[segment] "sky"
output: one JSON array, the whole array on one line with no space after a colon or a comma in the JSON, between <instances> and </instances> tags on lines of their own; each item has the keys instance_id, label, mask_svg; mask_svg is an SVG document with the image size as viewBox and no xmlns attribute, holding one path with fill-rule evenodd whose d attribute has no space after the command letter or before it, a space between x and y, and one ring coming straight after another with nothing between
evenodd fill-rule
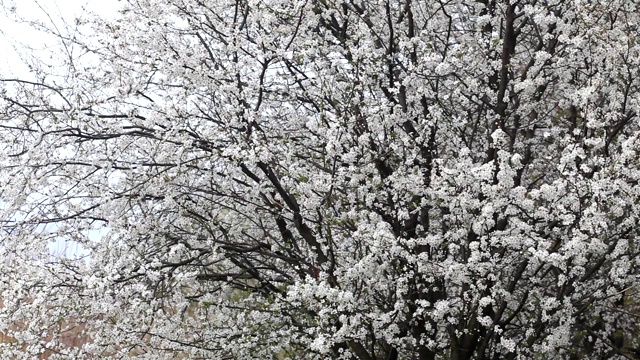
<instances>
[{"instance_id":1,"label":"sky","mask_svg":"<svg viewBox=\"0 0 640 360\"><path fill-rule=\"evenodd\" d=\"M24 60L30 55L47 56L52 51L56 51L57 42L53 36L37 30L27 23L29 21L40 22L46 26L64 33L70 29L72 32L76 17L88 16L92 12L108 17L117 15L119 0L0 0L0 78L9 78L32 79L29 69ZM57 255L79 256L86 252L78 246L80 245L59 240L49 246L51 253ZM90 234L89 236L100 237L100 234Z\"/></svg>"},{"instance_id":2,"label":"sky","mask_svg":"<svg viewBox=\"0 0 640 360\"><path fill-rule=\"evenodd\" d=\"M36 21L64 33L69 29L73 31L75 18L87 16L92 12L108 17L116 15L120 0L0 0L0 54L0 76L5 77L10 76L23 78L29 76L29 70L23 60L25 54L32 53L39 53L43 54L55 48L56 42L53 37L35 29L30 25L26 21ZM23 18L22 22L16 19ZM26 48L30 48L27 52Z\"/></svg>"}]
</instances>

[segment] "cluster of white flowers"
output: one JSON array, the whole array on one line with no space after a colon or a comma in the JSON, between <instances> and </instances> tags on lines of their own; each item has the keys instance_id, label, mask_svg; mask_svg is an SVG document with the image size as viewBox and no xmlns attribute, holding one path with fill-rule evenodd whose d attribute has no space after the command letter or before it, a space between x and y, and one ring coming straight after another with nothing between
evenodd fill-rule
<instances>
[{"instance_id":1,"label":"cluster of white flowers","mask_svg":"<svg viewBox=\"0 0 640 360\"><path fill-rule=\"evenodd\" d=\"M121 358L350 359L625 358L640 346L640 331L637 324L640 217L640 159L638 155L640 100L640 42L636 41L640 6L634 1L405 1L171 0L127 0L116 19L102 19L95 13L78 20L78 33L68 36L44 24L33 24L57 37L67 55L55 54L64 66L47 67L43 60L33 59L34 81L18 80L0 71L0 205L1 235L0 332L8 336L0 351L14 358ZM80 252L50 255L51 243L77 244ZM84 344L66 345L63 334L76 330L87 339Z\"/></svg>"}]
</instances>

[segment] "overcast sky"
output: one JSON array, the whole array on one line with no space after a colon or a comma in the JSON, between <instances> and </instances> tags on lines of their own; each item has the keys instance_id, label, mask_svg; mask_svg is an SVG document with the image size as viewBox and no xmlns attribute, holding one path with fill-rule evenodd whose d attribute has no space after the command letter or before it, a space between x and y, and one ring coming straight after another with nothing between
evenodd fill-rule
<instances>
[{"instance_id":1,"label":"overcast sky","mask_svg":"<svg viewBox=\"0 0 640 360\"><path fill-rule=\"evenodd\" d=\"M120 0L0 0L0 5L3 9L0 13L0 69L0 77L21 77L28 76L28 68L21 59L25 52L33 53L34 52L25 50L25 46L44 53L55 48L56 43L52 37L34 29L29 24L17 22L16 18L21 17L27 20L38 21L58 29L65 33L65 24L74 24L74 20L78 17L86 17L92 12L105 16L115 16ZM17 16L10 12L13 7Z\"/></svg>"},{"instance_id":2,"label":"overcast sky","mask_svg":"<svg viewBox=\"0 0 640 360\"><path fill-rule=\"evenodd\" d=\"M116 16L119 0L0 0L0 78L16 78L27 79L31 78L28 67L23 60L23 55L36 54L46 55L51 51L56 51L57 42L54 37L34 29L26 22L16 21L21 17L26 21L38 21L50 27L59 29L63 34L68 27L64 24L73 24L77 17L90 16L91 11L103 16ZM51 252L55 254L79 255L86 252L79 248L78 244L68 243L60 240L50 245ZM11 7L15 7L15 13L11 13ZM91 236L101 236L97 233Z\"/></svg>"}]
</instances>

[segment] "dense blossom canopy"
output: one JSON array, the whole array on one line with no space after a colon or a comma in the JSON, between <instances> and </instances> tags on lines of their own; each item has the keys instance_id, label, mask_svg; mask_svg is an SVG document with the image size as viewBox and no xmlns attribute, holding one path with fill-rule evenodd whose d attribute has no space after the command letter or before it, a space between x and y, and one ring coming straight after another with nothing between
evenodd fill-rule
<instances>
[{"instance_id":1,"label":"dense blossom canopy","mask_svg":"<svg viewBox=\"0 0 640 360\"><path fill-rule=\"evenodd\" d=\"M640 0L127 0L115 20L90 15L76 20L77 33L68 33L42 23L33 24L59 38L54 59L43 58L32 61L33 78L21 79L2 73L0 109L1 291L0 330L16 340L0 347L11 358L30 358L46 352L54 358L237 359L529 359L634 358L638 347L640 175ZM68 331L83 331L91 340L73 348L59 340ZM81 250L51 256L50 243L76 244Z\"/></svg>"}]
</instances>

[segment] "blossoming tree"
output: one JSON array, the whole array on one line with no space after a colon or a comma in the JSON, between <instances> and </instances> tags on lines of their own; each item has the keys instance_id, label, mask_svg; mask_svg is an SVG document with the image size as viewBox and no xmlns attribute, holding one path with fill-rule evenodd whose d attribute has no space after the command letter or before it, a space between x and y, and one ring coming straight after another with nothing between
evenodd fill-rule
<instances>
[{"instance_id":1,"label":"blossoming tree","mask_svg":"<svg viewBox=\"0 0 640 360\"><path fill-rule=\"evenodd\" d=\"M2 232L0 329L16 339L1 351L25 359L49 351L59 358L104 357L254 359L451 359L634 358L638 346L640 175L640 69L639 2L634 0L437 0L127 0L116 19L78 18L76 34L34 23L59 38L55 61L32 61L33 78L17 79L4 73L0 105ZM79 325L92 340L80 347L65 347L59 337ZM81 251L51 257L48 244L62 241L80 246Z\"/></svg>"}]
</instances>

